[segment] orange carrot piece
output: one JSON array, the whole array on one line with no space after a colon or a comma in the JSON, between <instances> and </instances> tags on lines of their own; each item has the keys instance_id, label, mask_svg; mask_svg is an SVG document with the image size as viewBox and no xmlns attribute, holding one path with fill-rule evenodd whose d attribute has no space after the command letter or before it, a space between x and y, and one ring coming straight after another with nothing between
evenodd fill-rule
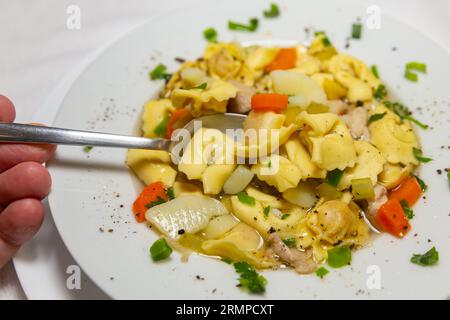
<instances>
[{"instance_id":1,"label":"orange carrot piece","mask_svg":"<svg viewBox=\"0 0 450 320\"><path fill-rule=\"evenodd\" d=\"M422 191L420 186L418 182L415 177L409 177L402 182L396 189L392 190L389 194L389 199L398 199L399 201L404 200L406 201L409 207L410 207L420 198Z\"/></svg>"},{"instance_id":2,"label":"orange carrot piece","mask_svg":"<svg viewBox=\"0 0 450 320\"><path fill-rule=\"evenodd\" d=\"M390 199L380 207L375 217L376 223L386 231L398 237L403 237L410 229L410 225L408 220L405 215L402 207L399 200L394 198L395 199Z\"/></svg>"},{"instance_id":3,"label":"orange carrot piece","mask_svg":"<svg viewBox=\"0 0 450 320\"><path fill-rule=\"evenodd\" d=\"M288 104L288 95L276 94L272 93L270 94L256 94L252 96L251 105L253 110L261 112L272 111L277 112L281 112L285 110Z\"/></svg>"},{"instance_id":4,"label":"orange carrot piece","mask_svg":"<svg viewBox=\"0 0 450 320\"><path fill-rule=\"evenodd\" d=\"M175 129L182 127L185 124L192 118L190 111L186 108L181 108L183 109L178 109L173 112L167 124L166 128L165 137L168 139L170 139Z\"/></svg>"},{"instance_id":5,"label":"orange carrot piece","mask_svg":"<svg viewBox=\"0 0 450 320\"><path fill-rule=\"evenodd\" d=\"M297 58L297 53L296 48L281 48L277 56L275 58L265 69L269 72L276 70L284 70L293 68L295 66Z\"/></svg>"},{"instance_id":6,"label":"orange carrot piece","mask_svg":"<svg viewBox=\"0 0 450 320\"><path fill-rule=\"evenodd\" d=\"M148 209L147 205L149 205L153 202L157 202L163 200L168 202L168 197L165 189L163 183L158 181L150 184L144 188L144 189L138 197L133 204L133 212L138 222L145 222L145 214Z\"/></svg>"}]
</instances>

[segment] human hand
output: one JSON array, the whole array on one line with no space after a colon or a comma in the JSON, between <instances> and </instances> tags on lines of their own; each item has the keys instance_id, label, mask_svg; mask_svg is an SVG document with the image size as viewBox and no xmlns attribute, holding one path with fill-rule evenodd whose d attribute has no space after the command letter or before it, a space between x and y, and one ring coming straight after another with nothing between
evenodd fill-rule
<instances>
[{"instance_id":1,"label":"human hand","mask_svg":"<svg viewBox=\"0 0 450 320\"><path fill-rule=\"evenodd\" d=\"M0 269L11 259L22 244L31 239L38 230L44 218L44 208L41 202L49 193L51 185L51 179L47 170L42 164L50 159L55 152L56 146L50 145L0 144ZM0 122L13 122L15 117L15 109L10 100L4 96L0 95Z\"/></svg>"}]
</instances>

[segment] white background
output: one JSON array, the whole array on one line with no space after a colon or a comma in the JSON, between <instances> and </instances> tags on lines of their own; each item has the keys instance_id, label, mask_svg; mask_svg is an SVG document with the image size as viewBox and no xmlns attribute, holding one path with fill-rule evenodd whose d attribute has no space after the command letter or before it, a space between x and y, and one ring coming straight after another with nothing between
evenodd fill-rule
<instances>
[{"instance_id":1,"label":"white background","mask_svg":"<svg viewBox=\"0 0 450 320\"><path fill-rule=\"evenodd\" d=\"M66 75L78 67L96 49L151 17L152 16L191 2L202 2L189 0L178 1L172 0L157 1L153 0L90 0L36 0L32 1L18 0L0 0L0 93L5 95L15 102L18 122L30 122L41 109L47 98ZM380 6L382 13L386 13L424 33L450 52L450 0L375 0L371 1L361 0L360 3L368 5L376 4ZM11 263L0 271L0 299L26 299ZM78 5L81 9L81 30L68 30L66 26L66 9L70 4ZM160 36L164 36L163 29Z\"/></svg>"}]
</instances>

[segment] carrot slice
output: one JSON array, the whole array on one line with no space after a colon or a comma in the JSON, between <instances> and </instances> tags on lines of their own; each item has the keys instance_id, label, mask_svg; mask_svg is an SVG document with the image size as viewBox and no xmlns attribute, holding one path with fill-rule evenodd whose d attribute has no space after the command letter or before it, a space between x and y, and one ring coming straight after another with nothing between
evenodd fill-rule
<instances>
[{"instance_id":1,"label":"carrot slice","mask_svg":"<svg viewBox=\"0 0 450 320\"><path fill-rule=\"evenodd\" d=\"M148 206L155 202L168 201L168 197L165 189L163 183L158 181L150 184L144 188L144 189L138 197L133 204L133 212L138 222L145 222L145 214L149 207Z\"/></svg>"},{"instance_id":2,"label":"carrot slice","mask_svg":"<svg viewBox=\"0 0 450 320\"><path fill-rule=\"evenodd\" d=\"M256 94L252 96L251 105L253 110L261 112L272 111L277 112L281 112L285 110L288 104L288 95L276 94L272 93L270 94Z\"/></svg>"},{"instance_id":3,"label":"carrot slice","mask_svg":"<svg viewBox=\"0 0 450 320\"><path fill-rule=\"evenodd\" d=\"M166 128L165 137L168 139L170 139L175 129L179 128L186 124L192 117L190 111L186 108L181 108L183 109L178 109L173 112L167 124Z\"/></svg>"},{"instance_id":4,"label":"carrot slice","mask_svg":"<svg viewBox=\"0 0 450 320\"><path fill-rule=\"evenodd\" d=\"M394 198L395 199L390 199L379 208L375 218L376 223L386 231L398 237L403 237L410 229L410 225L408 220L405 215L402 207L399 200Z\"/></svg>"},{"instance_id":5,"label":"carrot slice","mask_svg":"<svg viewBox=\"0 0 450 320\"><path fill-rule=\"evenodd\" d=\"M277 56L275 58L265 69L269 72L276 70L283 70L290 69L294 67L295 67L297 56L296 48L281 48Z\"/></svg>"},{"instance_id":6,"label":"carrot slice","mask_svg":"<svg viewBox=\"0 0 450 320\"><path fill-rule=\"evenodd\" d=\"M420 198L422 191L420 185L415 177L409 177L402 182L398 187L390 192L389 197L391 199L405 200L410 207Z\"/></svg>"}]
</instances>

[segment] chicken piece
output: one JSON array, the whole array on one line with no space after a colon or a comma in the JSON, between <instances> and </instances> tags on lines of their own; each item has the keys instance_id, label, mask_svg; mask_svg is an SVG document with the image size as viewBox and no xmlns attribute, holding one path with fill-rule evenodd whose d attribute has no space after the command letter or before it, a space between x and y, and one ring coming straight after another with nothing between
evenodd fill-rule
<instances>
[{"instance_id":1,"label":"chicken piece","mask_svg":"<svg viewBox=\"0 0 450 320\"><path fill-rule=\"evenodd\" d=\"M243 114L248 113L251 109L251 102L252 96L257 92L254 88L246 85L240 82L231 79L230 83L238 89L236 97L229 100L228 107L227 106L228 112L239 113Z\"/></svg>"},{"instance_id":2,"label":"chicken piece","mask_svg":"<svg viewBox=\"0 0 450 320\"><path fill-rule=\"evenodd\" d=\"M341 117L349 128L353 138L356 139L360 139L366 141L370 141L370 135L369 130L367 125L368 117L367 110L362 107L357 107L351 111L347 114Z\"/></svg>"},{"instance_id":3,"label":"chicken piece","mask_svg":"<svg viewBox=\"0 0 450 320\"><path fill-rule=\"evenodd\" d=\"M368 201L368 211L370 216L375 216L378 210L384 203L388 201L387 193L387 189L383 186L379 184L377 184L374 188L375 196L374 200Z\"/></svg>"},{"instance_id":4,"label":"chicken piece","mask_svg":"<svg viewBox=\"0 0 450 320\"><path fill-rule=\"evenodd\" d=\"M348 105L344 102L341 100L328 100L326 104L329 108L329 112L332 113L339 115L341 115L345 114L348 109Z\"/></svg>"},{"instance_id":5,"label":"chicken piece","mask_svg":"<svg viewBox=\"0 0 450 320\"><path fill-rule=\"evenodd\" d=\"M311 260L312 254L311 250L303 251L293 248L289 248L281 239L276 233L272 233L269 237L269 241L271 245L271 248L276 255L283 261L291 266L300 274L309 274L315 271L317 265Z\"/></svg>"}]
</instances>

